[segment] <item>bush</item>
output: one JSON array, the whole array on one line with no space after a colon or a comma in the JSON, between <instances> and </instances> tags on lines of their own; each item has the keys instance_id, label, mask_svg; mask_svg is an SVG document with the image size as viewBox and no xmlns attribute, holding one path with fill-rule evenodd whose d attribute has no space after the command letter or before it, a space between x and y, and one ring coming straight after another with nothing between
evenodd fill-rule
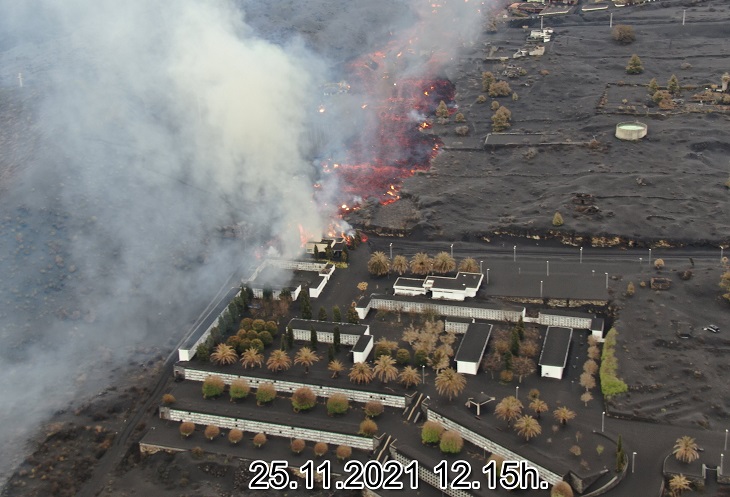
<instances>
[{"instance_id":1,"label":"bush","mask_svg":"<svg viewBox=\"0 0 730 497\"><path fill-rule=\"evenodd\" d=\"M382 402L375 400L370 400L365 404L364 409L365 415L369 417L369 418L373 418L377 417L383 413L384 409Z\"/></svg>"},{"instance_id":2,"label":"bush","mask_svg":"<svg viewBox=\"0 0 730 497\"><path fill-rule=\"evenodd\" d=\"M247 397L250 391L250 386L248 380L241 378L239 378L232 381L229 390L229 395L232 402L239 399L243 399Z\"/></svg>"},{"instance_id":3,"label":"bush","mask_svg":"<svg viewBox=\"0 0 730 497\"><path fill-rule=\"evenodd\" d=\"M636 54L633 54L630 59L627 65L626 70L626 74L641 74L644 70L641 60Z\"/></svg>"},{"instance_id":4,"label":"bush","mask_svg":"<svg viewBox=\"0 0 730 497\"><path fill-rule=\"evenodd\" d=\"M514 375L512 371L508 370L504 370L502 371L501 371L499 376L500 378L500 382L505 383L509 383L514 380Z\"/></svg>"},{"instance_id":5,"label":"bush","mask_svg":"<svg viewBox=\"0 0 730 497\"><path fill-rule=\"evenodd\" d=\"M346 395L339 393L334 393L327 401L327 410L329 415L343 414L347 412L349 408L349 401Z\"/></svg>"},{"instance_id":6,"label":"bush","mask_svg":"<svg viewBox=\"0 0 730 497\"><path fill-rule=\"evenodd\" d=\"M252 329L252 325L253 319L248 317L241 319L240 325L240 329L245 330L247 331Z\"/></svg>"},{"instance_id":7,"label":"bush","mask_svg":"<svg viewBox=\"0 0 730 497\"><path fill-rule=\"evenodd\" d=\"M179 430L181 435L187 438L193 434L195 430L195 424L191 422L182 422L180 425Z\"/></svg>"},{"instance_id":8,"label":"bush","mask_svg":"<svg viewBox=\"0 0 730 497\"><path fill-rule=\"evenodd\" d=\"M239 429L235 429L235 428L230 430L227 437L229 442L233 444L238 444L243 438L243 432Z\"/></svg>"},{"instance_id":9,"label":"bush","mask_svg":"<svg viewBox=\"0 0 730 497\"><path fill-rule=\"evenodd\" d=\"M550 497L573 497L573 491L571 486L567 482L563 481L558 481L552 488L550 492Z\"/></svg>"},{"instance_id":10,"label":"bush","mask_svg":"<svg viewBox=\"0 0 730 497\"><path fill-rule=\"evenodd\" d=\"M456 454L460 453L462 449L464 444L463 439L459 433L455 431L447 431L441 435L439 447L442 453L449 454Z\"/></svg>"},{"instance_id":11,"label":"bush","mask_svg":"<svg viewBox=\"0 0 730 497\"><path fill-rule=\"evenodd\" d=\"M410 352L404 348L399 348L396 353L396 363L401 366L406 365L410 363L411 357Z\"/></svg>"},{"instance_id":12,"label":"bush","mask_svg":"<svg viewBox=\"0 0 730 497\"><path fill-rule=\"evenodd\" d=\"M304 411L308 410L314 407L316 403L316 396L312 390L308 387L301 387L293 392L291 399L292 405L295 412Z\"/></svg>"},{"instance_id":13,"label":"bush","mask_svg":"<svg viewBox=\"0 0 730 497\"><path fill-rule=\"evenodd\" d=\"M171 394L167 393L169 394L164 394L162 398L162 403L166 405L170 405L175 403L176 401L175 397Z\"/></svg>"},{"instance_id":14,"label":"bush","mask_svg":"<svg viewBox=\"0 0 730 497\"><path fill-rule=\"evenodd\" d=\"M328 449L328 444L324 442L319 442L315 444L314 449L314 453L316 457L321 457L325 455L327 453Z\"/></svg>"},{"instance_id":15,"label":"bush","mask_svg":"<svg viewBox=\"0 0 730 497\"><path fill-rule=\"evenodd\" d=\"M635 35L634 31L632 27L627 25L616 25L612 31L612 38L616 41L621 44L629 44L635 41Z\"/></svg>"},{"instance_id":16,"label":"bush","mask_svg":"<svg viewBox=\"0 0 730 497\"><path fill-rule=\"evenodd\" d=\"M204 433L205 437L209 440L212 440L219 436L220 432L220 430L217 426L213 425L209 425L205 427Z\"/></svg>"},{"instance_id":17,"label":"bush","mask_svg":"<svg viewBox=\"0 0 730 497\"><path fill-rule=\"evenodd\" d=\"M627 286L626 293L627 296L633 296L635 293L635 286L633 282L629 282Z\"/></svg>"},{"instance_id":18,"label":"bush","mask_svg":"<svg viewBox=\"0 0 730 497\"><path fill-rule=\"evenodd\" d=\"M250 346L255 348L259 351L257 352L261 352L265 349L264 344L262 340L258 338L256 338L251 340L251 344Z\"/></svg>"},{"instance_id":19,"label":"bush","mask_svg":"<svg viewBox=\"0 0 730 497\"><path fill-rule=\"evenodd\" d=\"M273 341L273 337L271 333L265 330L258 333L258 339L261 340L265 347L266 346L270 346Z\"/></svg>"},{"instance_id":20,"label":"bush","mask_svg":"<svg viewBox=\"0 0 730 497\"><path fill-rule=\"evenodd\" d=\"M348 446L344 445L341 445L337 447L336 451L336 455L338 459L338 460L343 461L351 457L352 453L352 448Z\"/></svg>"},{"instance_id":21,"label":"bush","mask_svg":"<svg viewBox=\"0 0 730 497\"><path fill-rule=\"evenodd\" d=\"M265 323L265 325L264 330L270 333L272 336L276 336L278 332L278 326L276 322L270 320Z\"/></svg>"},{"instance_id":22,"label":"bush","mask_svg":"<svg viewBox=\"0 0 730 497\"><path fill-rule=\"evenodd\" d=\"M444 432L444 427L439 423L432 421L426 421L422 427L421 436L422 443L429 444L434 444L439 442L441 437Z\"/></svg>"},{"instance_id":23,"label":"bush","mask_svg":"<svg viewBox=\"0 0 730 497\"><path fill-rule=\"evenodd\" d=\"M468 135L470 130L469 126L457 126L455 129L455 133L459 136L466 136Z\"/></svg>"},{"instance_id":24,"label":"bush","mask_svg":"<svg viewBox=\"0 0 730 497\"><path fill-rule=\"evenodd\" d=\"M202 388L203 397L207 399L207 398L220 396L225 390L225 384L222 378L218 376L211 376L206 377L203 383Z\"/></svg>"},{"instance_id":25,"label":"bush","mask_svg":"<svg viewBox=\"0 0 730 497\"><path fill-rule=\"evenodd\" d=\"M265 328L266 324L264 320L260 319L255 319L252 323L252 329L257 332L263 331Z\"/></svg>"},{"instance_id":26,"label":"bush","mask_svg":"<svg viewBox=\"0 0 730 497\"><path fill-rule=\"evenodd\" d=\"M204 452L202 448L198 446L197 446L192 449L191 450L191 454L192 454L194 458L199 459L203 456Z\"/></svg>"},{"instance_id":27,"label":"bush","mask_svg":"<svg viewBox=\"0 0 730 497\"><path fill-rule=\"evenodd\" d=\"M466 120L464 115L462 114L464 113L457 113L454 118L455 122L465 122Z\"/></svg>"},{"instance_id":28,"label":"bush","mask_svg":"<svg viewBox=\"0 0 730 497\"><path fill-rule=\"evenodd\" d=\"M414 365L420 367L428 364L428 355L425 351L421 350L419 350L414 353Z\"/></svg>"},{"instance_id":29,"label":"bush","mask_svg":"<svg viewBox=\"0 0 730 497\"><path fill-rule=\"evenodd\" d=\"M495 132L504 130L511 126L510 122L511 118L511 111L505 107L501 105L497 110L491 119L492 121L492 128Z\"/></svg>"},{"instance_id":30,"label":"bush","mask_svg":"<svg viewBox=\"0 0 730 497\"><path fill-rule=\"evenodd\" d=\"M378 432L378 428L376 423L370 419L366 419L360 423L358 434L365 436L371 436Z\"/></svg>"},{"instance_id":31,"label":"bush","mask_svg":"<svg viewBox=\"0 0 730 497\"><path fill-rule=\"evenodd\" d=\"M492 98L503 96L507 96L511 95L512 91L508 83L504 81L498 81L490 85L488 93L490 97L494 97Z\"/></svg>"},{"instance_id":32,"label":"bush","mask_svg":"<svg viewBox=\"0 0 730 497\"><path fill-rule=\"evenodd\" d=\"M270 402L274 400L276 396L276 390L275 386L271 383L264 383L260 384L257 390L256 395L257 404L262 405Z\"/></svg>"},{"instance_id":33,"label":"bush","mask_svg":"<svg viewBox=\"0 0 730 497\"><path fill-rule=\"evenodd\" d=\"M296 454L300 454L306 447L306 443L304 440L300 439L294 439L291 443L290 447L291 447L292 452Z\"/></svg>"},{"instance_id":34,"label":"bush","mask_svg":"<svg viewBox=\"0 0 730 497\"><path fill-rule=\"evenodd\" d=\"M487 100L486 96L484 95L479 95L476 100L476 103L481 104L486 102Z\"/></svg>"},{"instance_id":35,"label":"bush","mask_svg":"<svg viewBox=\"0 0 730 497\"><path fill-rule=\"evenodd\" d=\"M654 261L654 267L659 270L660 269L664 268L665 263L664 263L663 259L659 258Z\"/></svg>"},{"instance_id":36,"label":"bush","mask_svg":"<svg viewBox=\"0 0 730 497\"><path fill-rule=\"evenodd\" d=\"M267 441L267 436L263 433L259 433L255 435L253 439L253 443L255 447L259 448L265 445Z\"/></svg>"},{"instance_id":37,"label":"bush","mask_svg":"<svg viewBox=\"0 0 730 497\"><path fill-rule=\"evenodd\" d=\"M554 215L552 222L552 225L556 227L562 226L564 223L563 219L560 213L556 212Z\"/></svg>"}]
</instances>

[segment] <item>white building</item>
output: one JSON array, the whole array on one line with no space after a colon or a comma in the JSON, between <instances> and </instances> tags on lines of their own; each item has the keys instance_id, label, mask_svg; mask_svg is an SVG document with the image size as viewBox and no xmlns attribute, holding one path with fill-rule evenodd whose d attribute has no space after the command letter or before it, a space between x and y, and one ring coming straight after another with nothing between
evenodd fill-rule
<instances>
[{"instance_id":1,"label":"white building","mask_svg":"<svg viewBox=\"0 0 730 497\"><path fill-rule=\"evenodd\" d=\"M431 311L441 316L461 318L467 318L494 321L518 322L520 318L525 318L525 307L504 305L496 306L489 304L471 302L467 305L456 302L447 304L442 301L436 301L422 297L413 297L409 298L396 295L392 296L373 294L369 298L363 299L356 305L356 310L360 319L365 319L371 309L401 312L411 312L420 313Z\"/></svg>"},{"instance_id":2,"label":"white building","mask_svg":"<svg viewBox=\"0 0 730 497\"><path fill-rule=\"evenodd\" d=\"M313 328L316 333L318 342L323 343L333 343L335 328L338 328L340 333L340 344L354 346L363 335L370 335L370 330L369 325L365 325L304 319L294 318L287 324L287 328L292 328L294 340L309 341L311 337L311 332Z\"/></svg>"},{"instance_id":3,"label":"white building","mask_svg":"<svg viewBox=\"0 0 730 497\"><path fill-rule=\"evenodd\" d=\"M545 326L553 326L588 330L599 342L603 342L604 328L605 324L603 319L589 313L559 310L552 310L540 311L538 319L538 323Z\"/></svg>"},{"instance_id":4,"label":"white building","mask_svg":"<svg viewBox=\"0 0 730 497\"><path fill-rule=\"evenodd\" d=\"M352 348L353 360L354 363L362 362L366 362L372 349L373 349L374 339L372 335L362 335L360 337Z\"/></svg>"},{"instance_id":5,"label":"white building","mask_svg":"<svg viewBox=\"0 0 730 497\"><path fill-rule=\"evenodd\" d=\"M546 332L542 350L538 363L541 370L541 376L559 379L561 380L566 366L571 343L573 330L571 328L557 327L548 327Z\"/></svg>"},{"instance_id":6,"label":"white building","mask_svg":"<svg viewBox=\"0 0 730 497\"><path fill-rule=\"evenodd\" d=\"M459 348L455 356L455 360L457 365L457 373L476 375L491 334L493 325L485 323L470 323L466 332L462 338Z\"/></svg>"},{"instance_id":7,"label":"white building","mask_svg":"<svg viewBox=\"0 0 730 497\"><path fill-rule=\"evenodd\" d=\"M458 272L455 277L433 276L429 276L423 279L403 278L398 278L393 287L395 295L403 295L408 296L425 295L431 291L431 299L437 299L463 301L468 297L476 297L478 290L481 285L483 278L483 274L479 273L474 273Z\"/></svg>"}]
</instances>

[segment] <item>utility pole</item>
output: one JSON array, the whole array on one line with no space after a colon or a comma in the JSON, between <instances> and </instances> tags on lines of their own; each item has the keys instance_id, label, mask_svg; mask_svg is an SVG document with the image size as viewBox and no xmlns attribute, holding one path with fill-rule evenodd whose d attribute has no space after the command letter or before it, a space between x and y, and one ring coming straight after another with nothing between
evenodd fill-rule
<instances>
[{"instance_id":1,"label":"utility pole","mask_svg":"<svg viewBox=\"0 0 730 497\"><path fill-rule=\"evenodd\" d=\"M612 25L613 13L610 13L610 23L609 27L612 28Z\"/></svg>"},{"instance_id":2,"label":"utility pole","mask_svg":"<svg viewBox=\"0 0 730 497\"><path fill-rule=\"evenodd\" d=\"M18 75L19 87L22 88L23 86L23 80L22 73L19 72Z\"/></svg>"}]
</instances>

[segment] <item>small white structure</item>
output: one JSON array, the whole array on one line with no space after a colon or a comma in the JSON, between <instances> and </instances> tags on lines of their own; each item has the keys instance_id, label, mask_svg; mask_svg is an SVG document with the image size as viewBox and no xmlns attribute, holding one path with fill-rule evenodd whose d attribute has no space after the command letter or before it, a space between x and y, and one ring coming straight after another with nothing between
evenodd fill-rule
<instances>
[{"instance_id":1,"label":"small white structure","mask_svg":"<svg viewBox=\"0 0 730 497\"><path fill-rule=\"evenodd\" d=\"M538 317L538 323L545 326L555 326L590 330L595 316L591 314L571 311L553 310L548 310L546 311L540 311Z\"/></svg>"},{"instance_id":2,"label":"small white structure","mask_svg":"<svg viewBox=\"0 0 730 497\"><path fill-rule=\"evenodd\" d=\"M476 375L483 355L491 335L493 325L484 323L470 323L463 337L455 358L458 373Z\"/></svg>"},{"instance_id":3,"label":"small white structure","mask_svg":"<svg viewBox=\"0 0 730 497\"><path fill-rule=\"evenodd\" d=\"M625 122L617 124L615 135L618 139L629 141L637 141L646 136L648 128L646 124L636 121L638 122Z\"/></svg>"},{"instance_id":4,"label":"small white structure","mask_svg":"<svg viewBox=\"0 0 730 497\"><path fill-rule=\"evenodd\" d=\"M399 277L393 285L394 293L396 295L414 296L419 295L426 295L426 290L424 287L424 279L407 278Z\"/></svg>"},{"instance_id":5,"label":"small white structure","mask_svg":"<svg viewBox=\"0 0 730 497\"><path fill-rule=\"evenodd\" d=\"M601 343L605 341L604 334L604 330L605 324L603 318L594 318L592 321L590 330L593 337L597 339L597 341Z\"/></svg>"},{"instance_id":6,"label":"small white structure","mask_svg":"<svg viewBox=\"0 0 730 497\"><path fill-rule=\"evenodd\" d=\"M559 379L562 379L563 373L566 366L571 343L573 330L571 328L553 327L548 327L546 332L542 350L538 364L541 369L541 376Z\"/></svg>"},{"instance_id":7,"label":"small white structure","mask_svg":"<svg viewBox=\"0 0 730 497\"><path fill-rule=\"evenodd\" d=\"M362 335L355 344L352 349L353 359L354 363L362 362L366 362L373 347L374 339L372 335Z\"/></svg>"},{"instance_id":8,"label":"small white structure","mask_svg":"<svg viewBox=\"0 0 730 497\"><path fill-rule=\"evenodd\" d=\"M370 335L370 330L369 325L361 325L357 324L311 320L294 318L287 324L287 328L291 328L295 340L307 341L310 340L312 328L317 333L317 341L323 343L333 343L335 328L339 329L340 337L340 344L354 346L363 335Z\"/></svg>"}]
</instances>

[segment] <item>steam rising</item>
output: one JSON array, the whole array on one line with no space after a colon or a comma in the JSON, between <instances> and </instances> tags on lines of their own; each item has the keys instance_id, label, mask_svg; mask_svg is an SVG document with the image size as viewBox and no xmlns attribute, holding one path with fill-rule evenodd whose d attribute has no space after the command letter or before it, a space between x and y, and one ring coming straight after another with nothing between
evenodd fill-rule
<instances>
[{"instance_id":1,"label":"steam rising","mask_svg":"<svg viewBox=\"0 0 730 497\"><path fill-rule=\"evenodd\" d=\"M332 9L332 2L241 2L257 16L257 29L247 23L243 10L230 0L178 0L171 2L84 0L15 2L0 0L0 91L0 116L21 123L13 146L5 149L0 160L2 232L0 262L4 277L0 292L0 322L3 346L0 350L0 450L4 455L0 478L23 457L20 444L55 410L65 408L72 399L92 394L114 379L115 368L147 361L156 346L166 355L186 326L232 273L256 261L255 255L273 251L289 258L300 253L299 226L312 235L325 231L330 215L320 194L315 205L312 185L320 179L310 140L314 111L322 102L321 83L339 77L330 68L378 43L431 12L422 1L383 2L362 13L363 2L346 2L324 16L327 28L305 41L293 35L298 26L273 32L274 42L259 35L267 29L267 13L299 20L315 9ZM343 151L354 130L345 128L368 120L348 114L360 110L361 94L330 114L344 121L324 125L328 149ZM223 240L217 227L242 226L245 238ZM458 2L445 2L457 5L463 34L475 17ZM432 46L458 48L439 39L437 28L428 28ZM22 110L13 115L2 101L21 102ZM415 59L407 67L409 74L419 71ZM21 168L7 181L10 165ZM17 73L23 73L24 87L18 88ZM458 14L449 12L449 31Z\"/></svg>"}]
</instances>

